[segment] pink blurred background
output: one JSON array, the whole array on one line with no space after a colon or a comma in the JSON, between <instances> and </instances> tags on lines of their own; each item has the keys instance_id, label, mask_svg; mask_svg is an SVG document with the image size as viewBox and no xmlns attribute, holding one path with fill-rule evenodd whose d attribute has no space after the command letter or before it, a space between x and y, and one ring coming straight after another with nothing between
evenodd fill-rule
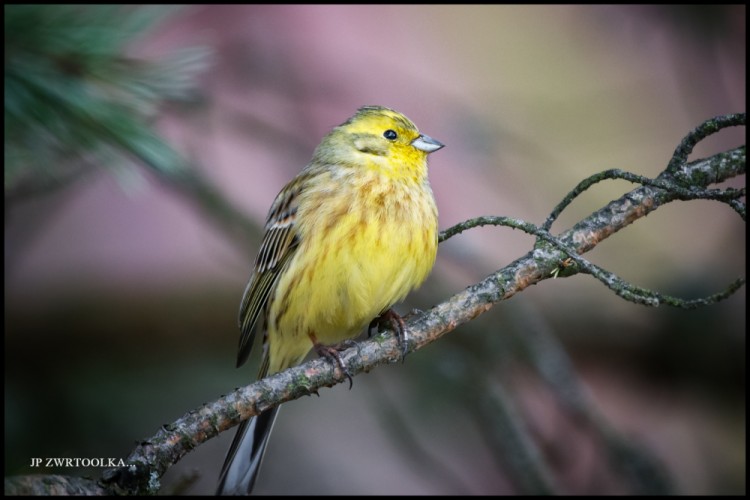
<instances>
[{"instance_id":1,"label":"pink blurred background","mask_svg":"<svg viewBox=\"0 0 750 500\"><path fill-rule=\"evenodd\" d=\"M708 117L745 111L745 7L523 6L189 6L131 48L134 55L148 57L186 46L212 47L214 61L198 82L200 100L191 107L168 107L159 118L158 129L182 154L196 162L230 202L260 225L277 191L302 168L323 135L365 104L382 104L404 112L425 132L448 146L431 157L430 175L443 229L477 215L506 215L539 223L578 181L603 169L618 168L653 177L663 170L680 138ZM650 309L623 301L588 276L542 282L398 365L356 378L352 392L338 387L284 406L256 492L284 494L511 494L521 490L492 455L458 391L446 388L430 370L455 371L478 350L495 357L495 380L515 397L534 436L548 456L560 493L628 493L623 481L600 461L601 446L559 407L549 389L517 359L514 345L529 317L542 321L563 341L600 412L616 428L662 461L678 492L694 494L745 494L744 368L745 289L721 304L697 311ZM185 198L147 174L123 178L104 171L53 195L7 206L5 235L6 351L6 474L29 473L27 458L38 456L125 456L135 442L195 407L252 380L254 368L234 369L237 307L257 249L232 239ZM690 298L714 293L745 272L745 224L726 206L707 202L672 203L604 242L586 257L636 284ZM433 277L399 309L428 308L531 250L534 238L504 227L472 230L441 244ZM197 449L165 476L165 494L195 468L200 475L185 493L212 493L231 432ZM387 405L400 412L423 449L454 474L450 481L400 448L380 410ZM633 186L620 181L602 184L577 200L553 227L560 232ZM744 143L745 130L737 127L701 143L691 158L703 157Z\"/></svg>"}]
</instances>

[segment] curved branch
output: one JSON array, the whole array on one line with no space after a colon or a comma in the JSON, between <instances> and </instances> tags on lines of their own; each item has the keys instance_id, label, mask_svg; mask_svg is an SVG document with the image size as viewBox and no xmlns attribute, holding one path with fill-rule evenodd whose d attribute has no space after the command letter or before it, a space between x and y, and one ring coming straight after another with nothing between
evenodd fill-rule
<instances>
[{"instance_id":1,"label":"curved branch","mask_svg":"<svg viewBox=\"0 0 750 500\"><path fill-rule=\"evenodd\" d=\"M493 305L512 296L530 286L553 276L566 254L572 258L591 249L609 236L668 202L678 199L705 198L707 184L724 180L745 173L745 146L682 166L680 172L680 186L688 191L668 190L659 183L650 182L628 193L581 221L555 239L545 230L525 222L503 217L503 224L530 231L547 241L567 249L562 251L545 244L538 244L534 250L427 311L405 317L409 340L404 352L418 350L490 309ZM159 479L172 464L201 443L236 425L241 421L284 402L317 392L321 387L329 387L347 380L347 376L334 364L323 358L318 358L263 379L188 413L173 423L162 427L154 436L140 443L126 460L128 466L109 470L104 473L97 488L103 486L111 492L135 494L155 494L160 486ZM340 354L351 375L372 370L379 365L402 361L402 349L395 335L380 333L373 338L362 342ZM442 239L482 223L481 219L444 232ZM744 214L744 206L733 193L730 197L735 209ZM659 179L669 179L666 171Z\"/></svg>"}]
</instances>

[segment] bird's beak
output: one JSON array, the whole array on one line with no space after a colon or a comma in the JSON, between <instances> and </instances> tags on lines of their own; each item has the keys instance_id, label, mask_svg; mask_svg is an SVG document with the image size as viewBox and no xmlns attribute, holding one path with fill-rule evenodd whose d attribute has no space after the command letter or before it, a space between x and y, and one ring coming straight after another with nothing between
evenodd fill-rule
<instances>
[{"instance_id":1,"label":"bird's beak","mask_svg":"<svg viewBox=\"0 0 750 500\"><path fill-rule=\"evenodd\" d=\"M443 143L426 135L422 134L411 142L412 146L427 153L431 153L436 151L440 149L445 146Z\"/></svg>"}]
</instances>

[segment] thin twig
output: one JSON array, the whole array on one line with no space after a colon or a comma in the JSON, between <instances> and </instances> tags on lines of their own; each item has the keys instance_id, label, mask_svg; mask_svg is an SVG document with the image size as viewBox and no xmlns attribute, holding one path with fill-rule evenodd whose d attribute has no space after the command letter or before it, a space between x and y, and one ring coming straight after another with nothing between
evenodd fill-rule
<instances>
[{"instance_id":1,"label":"thin twig","mask_svg":"<svg viewBox=\"0 0 750 500\"><path fill-rule=\"evenodd\" d=\"M441 241L468 228L487 223L496 223L524 230L543 240L531 252L423 313L411 317L405 322L411 336L407 352L419 349L490 309L494 305L533 285L553 276L565 276L583 271L592 274L624 297L654 305L653 300L664 301L664 296L633 287L625 287L610 273L590 264L579 256L616 232L668 202L678 199L702 199L709 195L721 198L742 216L746 210L737 198L744 190L707 192L705 186L745 173L745 148L741 147L706 159L680 165L680 189L668 189L660 182L669 176L659 176L659 182L649 181L581 221L569 230L556 237L532 224L506 217L480 218L452 228L441 235ZM245 387L185 415L173 423L163 427L152 437L140 443L126 460L127 466L105 471L100 482L111 492L135 494L153 494L159 491L161 477L169 467L198 445L250 417L277 405L347 380L347 376L326 359L316 359L271 376ZM394 335L380 334L343 352L341 358L351 375L369 371L382 364L399 362L402 358L401 346ZM695 302L692 306L703 305L728 295L743 283L745 279L736 281L726 292ZM695 137L709 133L704 130L693 135L676 154L685 155ZM738 124L740 119L734 118L718 122L722 126ZM568 257L577 265L558 270ZM24 477L9 480L20 482Z\"/></svg>"}]
</instances>

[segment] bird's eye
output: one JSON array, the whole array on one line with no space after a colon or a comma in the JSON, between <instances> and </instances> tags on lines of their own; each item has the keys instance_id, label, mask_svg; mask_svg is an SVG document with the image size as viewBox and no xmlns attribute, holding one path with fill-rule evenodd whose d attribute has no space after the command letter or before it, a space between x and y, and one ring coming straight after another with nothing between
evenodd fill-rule
<instances>
[{"instance_id":1,"label":"bird's eye","mask_svg":"<svg viewBox=\"0 0 750 500\"><path fill-rule=\"evenodd\" d=\"M389 140L395 140L398 136L398 135L394 130L390 129L387 129L383 134L384 137Z\"/></svg>"}]
</instances>

